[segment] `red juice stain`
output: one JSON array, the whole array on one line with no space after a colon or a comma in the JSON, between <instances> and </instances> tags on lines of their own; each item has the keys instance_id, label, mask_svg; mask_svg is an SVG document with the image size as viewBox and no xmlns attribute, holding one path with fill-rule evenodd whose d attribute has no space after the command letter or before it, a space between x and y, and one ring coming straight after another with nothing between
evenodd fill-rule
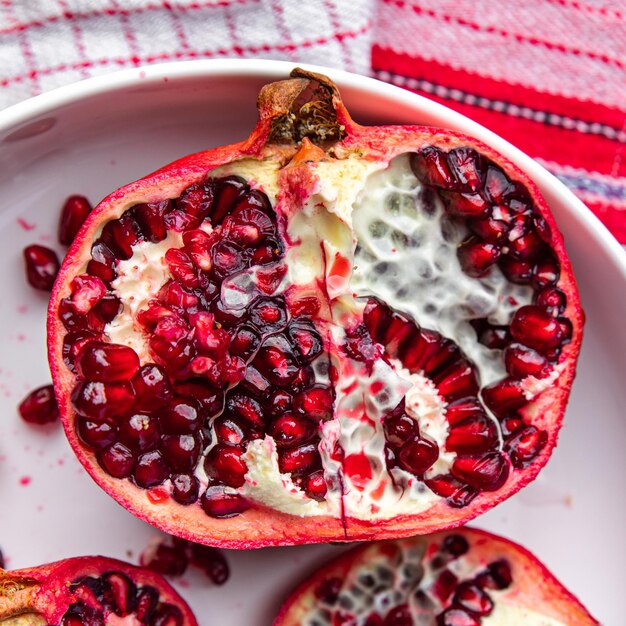
<instances>
[{"instance_id":1,"label":"red juice stain","mask_svg":"<svg viewBox=\"0 0 626 626\"><path fill-rule=\"evenodd\" d=\"M31 482L32 478L28 476L24 476L20 478L19 483L22 486L28 486Z\"/></svg>"},{"instance_id":2,"label":"red juice stain","mask_svg":"<svg viewBox=\"0 0 626 626\"><path fill-rule=\"evenodd\" d=\"M17 221L21 228L26 231L31 231L35 229L36 225L29 222L22 218L17 218Z\"/></svg>"},{"instance_id":3,"label":"red juice stain","mask_svg":"<svg viewBox=\"0 0 626 626\"><path fill-rule=\"evenodd\" d=\"M151 502L155 504L159 504L164 502L168 500L169 498L167 491L161 488L155 488L148 491L146 495Z\"/></svg>"},{"instance_id":4,"label":"red juice stain","mask_svg":"<svg viewBox=\"0 0 626 626\"><path fill-rule=\"evenodd\" d=\"M350 478L352 483L357 487L363 489L368 485L372 478L372 468L369 460L365 454L363 452L355 454L352 454L345 457L343 464L344 473Z\"/></svg>"}]
</instances>

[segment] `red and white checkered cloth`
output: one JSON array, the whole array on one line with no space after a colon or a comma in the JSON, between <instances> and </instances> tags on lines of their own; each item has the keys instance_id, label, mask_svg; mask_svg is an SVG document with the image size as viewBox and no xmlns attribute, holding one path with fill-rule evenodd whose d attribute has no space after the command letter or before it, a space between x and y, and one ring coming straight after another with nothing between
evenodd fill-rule
<instances>
[{"instance_id":1,"label":"red and white checkered cloth","mask_svg":"<svg viewBox=\"0 0 626 626\"><path fill-rule=\"evenodd\" d=\"M474 118L532 155L568 185L599 216L621 242L626 244L626 4L619 0L329 0L0 0L0 108L57 86L119 68L175 60L234 57L270 58L316 63L374 76L433 98Z\"/></svg>"}]
</instances>

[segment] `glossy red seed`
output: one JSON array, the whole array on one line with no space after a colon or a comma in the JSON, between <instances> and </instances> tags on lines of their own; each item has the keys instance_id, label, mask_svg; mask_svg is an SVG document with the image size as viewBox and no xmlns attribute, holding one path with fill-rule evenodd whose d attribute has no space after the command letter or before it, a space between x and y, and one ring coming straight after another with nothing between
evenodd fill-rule
<instances>
[{"instance_id":1,"label":"glossy red seed","mask_svg":"<svg viewBox=\"0 0 626 626\"><path fill-rule=\"evenodd\" d=\"M439 393L447 402L451 402L457 399L477 395L479 388L477 377L474 367L467 359L462 358L450 365L441 372L433 377L433 381L437 387Z\"/></svg>"},{"instance_id":2,"label":"glossy red seed","mask_svg":"<svg viewBox=\"0 0 626 626\"><path fill-rule=\"evenodd\" d=\"M500 169L492 165L487 167L485 179L484 190L488 195L492 202L499 204L507 199L515 189L514 186L504 172Z\"/></svg>"},{"instance_id":3,"label":"glossy red seed","mask_svg":"<svg viewBox=\"0 0 626 626\"><path fill-rule=\"evenodd\" d=\"M451 149L447 156L447 161L451 172L456 180L455 189L465 193L478 191L482 188L485 176L483 158L478 152L471 148L463 147Z\"/></svg>"},{"instance_id":4,"label":"glossy red seed","mask_svg":"<svg viewBox=\"0 0 626 626\"><path fill-rule=\"evenodd\" d=\"M132 472L135 463L135 459L131 451L122 444L117 442L102 450L98 451L97 455L97 459L102 468L110 475L115 478L126 478L130 476Z\"/></svg>"},{"instance_id":5,"label":"glossy red seed","mask_svg":"<svg viewBox=\"0 0 626 626\"><path fill-rule=\"evenodd\" d=\"M44 246L34 244L24 248L23 253L25 264L27 281L33 287L40 290L51 291L60 268L60 263L56 253L52 250Z\"/></svg>"},{"instance_id":6,"label":"glossy red seed","mask_svg":"<svg viewBox=\"0 0 626 626\"><path fill-rule=\"evenodd\" d=\"M268 432L274 439L278 448L296 446L305 443L311 439L315 432L315 425L307 419L290 413L285 413L276 419L270 426Z\"/></svg>"},{"instance_id":7,"label":"glossy red seed","mask_svg":"<svg viewBox=\"0 0 626 626\"><path fill-rule=\"evenodd\" d=\"M418 153L411 154L410 163L413 172L422 183L444 189L453 189L456 184L447 161L445 152L433 147L426 147Z\"/></svg>"},{"instance_id":8,"label":"glossy red seed","mask_svg":"<svg viewBox=\"0 0 626 626\"><path fill-rule=\"evenodd\" d=\"M208 216L212 208L215 189L212 181L208 181L203 184L196 184L192 185L183 191L176 201L176 208L202 220Z\"/></svg>"},{"instance_id":9,"label":"glossy red seed","mask_svg":"<svg viewBox=\"0 0 626 626\"><path fill-rule=\"evenodd\" d=\"M532 376L540 378L547 376L551 369L549 362L544 356L531 348L519 343L512 343L504 350L504 356L506 371L511 377L519 380L528 376Z\"/></svg>"},{"instance_id":10,"label":"glossy red seed","mask_svg":"<svg viewBox=\"0 0 626 626\"><path fill-rule=\"evenodd\" d=\"M132 380L132 384L138 399L138 406L145 411L151 411L159 409L171 398L172 394L171 386L165 370L161 367L152 363L148 363L141 367Z\"/></svg>"},{"instance_id":11,"label":"glossy red seed","mask_svg":"<svg viewBox=\"0 0 626 626\"><path fill-rule=\"evenodd\" d=\"M439 456L439 448L435 441L418 436L406 442L398 452L398 465L403 469L415 475L420 475L427 471L437 460Z\"/></svg>"},{"instance_id":12,"label":"glossy red seed","mask_svg":"<svg viewBox=\"0 0 626 626\"><path fill-rule=\"evenodd\" d=\"M457 400L449 404L446 409L446 418L451 426L463 420L470 418L481 417L484 415L484 411L483 407L476 397L470 397Z\"/></svg>"},{"instance_id":13,"label":"glossy red seed","mask_svg":"<svg viewBox=\"0 0 626 626\"><path fill-rule=\"evenodd\" d=\"M201 408L198 402L193 398L188 398L175 397L168 401L163 411L159 413L159 421L163 432L167 434L189 434L197 432L203 424L203 416Z\"/></svg>"},{"instance_id":14,"label":"glossy red seed","mask_svg":"<svg viewBox=\"0 0 626 626\"><path fill-rule=\"evenodd\" d=\"M448 214L466 218L479 219L487 216L491 206L482 193L456 193L443 191L441 194L446 207L446 211Z\"/></svg>"},{"instance_id":15,"label":"glossy red seed","mask_svg":"<svg viewBox=\"0 0 626 626\"><path fill-rule=\"evenodd\" d=\"M299 367L288 340L283 335L272 335L262 345L254 361L256 368L273 384L280 386L286 386L293 382L299 372Z\"/></svg>"},{"instance_id":16,"label":"glossy red seed","mask_svg":"<svg viewBox=\"0 0 626 626\"><path fill-rule=\"evenodd\" d=\"M478 495L477 491L461 482L449 474L442 474L426 480L425 483L433 492L442 497L446 498L449 505L457 508L466 506Z\"/></svg>"},{"instance_id":17,"label":"glossy red seed","mask_svg":"<svg viewBox=\"0 0 626 626\"><path fill-rule=\"evenodd\" d=\"M213 478L231 487L241 487L245 481L245 475L248 470L247 466L242 457L244 450L240 447L218 443L210 451L205 460L204 468L208 476Z\"/></svg>"},{"instance_id":18,"label":"glossy red seed","mask_svg":"<svg viewBox=\"0 0 626 626\"><path fill-rule=\"evenodd\" d=\"M318 470L304 477L302 484L302 488L309 497L318 501L321 501L325 499L327 491L327 484L325 479L323 470Z\"/></svg>"},{"instance_id":19,"label":"glossy red seed","mask_svg":"<svg viewBox=\"0 0 626 626\"><path fill-rule=\"evenodd\" d=\"M263 297L257 299L249 308L249 317L251 322L260 330L264 333L269 333L278 331L285 327L287 320L287 314L285 304L282 298L269 298Z\"/></svg>"},{"instance_id":20,"label":"glossy red seed","mask_svg":"<svg viewBox=\"0 0 626 626\"><path fill-rule=\"evenodd\" d=\"M252 246L257 244L264 238L270 236L275 235L275 225L267 214L257 209L251 208L241 208L236 211L226 218L223 223L223 232L225 237L243 246Z\"/></svg>"},{"instance_id":21,"label":"glossy red seed","mask_svg":"<svg viewBox=\"0 0 626 626\"><path fill-rule=\"evenodd\" d=\"M482 241L476 238L470 238L461 244L457 252L461 267L466 274L473 277L480 277L485 275L496 263L501 255L501 250L499 244Z\"/></svg>"},{"instance_id":22,"label":"glossy red seed","mask_svg":"<svg viewBox=\"0 0 626 626\"><path fill-rule=\"evenodd\" d=\"M134 482L141 488L148 489L161 484L169 477L170 470L167 463L159 451L155 450L139 455L133 471Z\"/></svg>"},{"instance_id":23,"label":"glossy red seed","mask_svg":"<svg viewBox=\"0 0 626 626\"><path fill-rule=\"evenodd\" d=\"M484 414L471 417L457 422L450 427L449 434L446 440L446 450L455 452L459 454L472 454L486 451L499 445L499 432L494 420L489 418Z\"/></svg>"},{"instance_id":24,"label":"glossy red seed","mask_svg":"<svg viewBox=\"0 0 626 626\"><path fill-rule=\"evenodd\" d=\"M560 273L558 261L551 255L538 261L535 265L531 282L532 286L537 290L553 287L558 282Z\"/></svg>"},{"instance_id":25,"label":"glossy red seed","mask_svg":"<svg viewBox=\"0 0 626 626\"><path fill-rule=\"evenodd\" d=\"M539 292L536 297L536 304L546 309L546 311L553 316L557 316L565 310L567 302L565 293L556 287L546 287Z\"/></svg>"},{"instance_id":26,"label":"glossy red seed","mask_svg":"<svg viewBox=\"0 0 626 626\"><path fill-rule=\"evenodd\" d=\"M160 290L157 297L160 302L180 315L187 313L197 311L200 302L200 298L178 282L170 279Z\"/></svg>"},{"instance_id":27,"label":"glossy red seed","mask_svg":"<svg viewBox=\"0 0 626 626\"><path fill-rule=\"evenodd\" d=\"M93 245L91 251L91 259L88 263L86 270L88 274L99 277L104 281L111 281L116 278L115 263L115 255L111 249L101 240L97 240Z\"/></svg>"},{"instance_id":28,"label":"glossy red seed","mask_svg":"<svg viewBox=\"0 0 626 626\"><path fill-rule=\"evenodd\" d=\"M229 445L238 446L244 443L247 436L246 428L236 420L221 414L213 423L213 428L218 441Z\"/></svg>"},{"instance_id":29,"label":"glossy red seed","mask_svg":"<svg viewBox=\"0 0 626 626\"><path fill-rule=\"evenodd\" d=\"M297 413L307 418L316 422L326 421L332 418L334 399L332 390L328 387L317 385L295 395L293 399L293 410Z\"/></svg>"},{"instance_id":30,"label":"glossy red seed","mask_svg":"<svg viewBox=\"0 0 626 626\"><path fill-rule=\"evenodd\" d=\"M216 239L202 230L197 229L183 232L183 241L185 245L184 249L196 266L200 269L206 272L210 271L213 265L211 254L211 249L214 244Z\"/></svg>"},{"instance_id":31,"label":"glossy red seed","mask_svg":"<svg viewBox=\"0 0 626 626\"><path fill-rule=\"evenodd\" d=\"M58 239L61 244L69 246L72 242L91 211L92 207L87 198L81 195L72 195L67 198L62 206L58 229Z\"/></svg>"},{"instance_id":32,"label":"glossy red seed","mask_svg":"<svg viewBox=\"0 0 626 626\"><path fill-rule=\"evenodd\" d=\"M304 362L310 362L316 358L323 350L323 343L320 335L311 322L304 320L292 320L287 328L287 332L293 344Z\"/></svg>"},{"instance_id":33,"label":"glossy red seed","mask_svg":"<svg viewBox=\"0 0 626 626\"><path fill-rule=\"evenodd\" d=\"M451 534L444 538L440 549L454 558L457 558L467 553L469 549L469 544L466 538L463 535Z\"/></svg>"},{"instance_id":34,"label":"glossy red seed","mask_svg":"<svg viewBox=\"0 0 626 626\"><path fill-rule=\"evenodd\" d=\"M410 608L409 608L408 604L401 604L391 609L382 622L383 626L413 626L414 623Z\"/></svg>"},{"instance_id":35,"label":"glossy red seed","mask_svg":"<svg viewBox=\"0 0 626 626\"><path fill-rule=\"evenodd\" d=\"M189 314L189 321L194 330L194 337L198 350L214 358L221 358L229 347L230 339L228 332L216 325L214 314L204 311L196 313Z\"/></svg>"},{"instance_id":36,"label":"glossy red seed","mask_svg":"<svg viewBox=\"0 0 626 626\"><path fill-rule=\"evenodd\" d=\"M221 241L213 246L211 250L212 272L219 280L238 272L245 268L247 263L243 251L236 245L225 241Z\"/></svg>"},{"instance_id":37,"label":"glossy red seed","mask_svg":"<svg viewBox=\"0 0 626 626\"><path fill-rule=\"evenodd\" d=\"M506 378L481 389L481 395L483 400L488 408L497 416L502 418L525 405L527 401L523 389L518 381L510 378Z\"/></svg>"},{"instance_id":38,"label":"glossy red seed","mask_svg":"<svg viewBox=\"0 0 626 626\"><path fill-rule=\"evenodd\" d=\"M77 313L85 315L106 295L107 289L103 281L99 277L91 276L87 274L81 274L73 279L71 286L71 294L70 298L73 306Z\"/></svg>"},{"instance_id":39,"label":"glossy red seed","mask_svg":"<svg viewBox=\"0 0 626 626\"><path fill-rule=\"evenodd\" d=\"M454 595L453 602L473 614L481 616L489 615L493 611L494 603L486 592L475 584L466 582L459 585Z\"/></svg>"},{"instance_id":40,"label":"glossy red seed","mask_svg":"<svg viewBox=\"0 0 626 626\"><path fill-rule=\"evenodd\" d=\"M76 370L79 376L88 380L107 382L122 381L131 379L138 370L140 365L138 356L132 349L123 345L96 341L92 341L85 344L77 357L75 364Z\"/></svg>"},{"instance_id":41,"label":"glossy red seed","mask_svg":"<svg viewBox=\"0 0 626 626\"><path fill-rule=\"evenodd\" d=\"M199 494L199 489L200 485L198 479L192 474L175 474L171 476L172 492L173 499L180 504L189 505L197 501Z\"/></svg>"},{"instance_id":42,"label":"glossy red seed","mask_svg":"<svg viewBox=\"0 0 626 626\"><path fill-rule=\"evenodd\" d=\"M126 382L104 383L105 382L84 381L77 384L72 393L71 399L74 409L80 414L95 420L103 420L123 414L131 408L136 400L130 383Z\"/></svg>"},{"instance_id":43,"label":"glossy red seed","mask_svg":"<svg viewBox=\"0 0 626 626\"><path fill-rule=\"evenodd\" d=\"M167 229L176 232L180 233L190 229L195 229L199 227L201 223L201 219L198 217L190 214L180 209L173 209L164 216L164 222Z\"/></svg>"},{"instance_id":44,"label":"glossy red seed","mask_svg":"<svg viewBox=\"0 0 626 626\"><path fill-rule=\"evenodd\" d=\"M452 466L451 471L454 476L476 489L484 491L494 491L499 489L506 481L510 472L509 464L506 458L502 453L494 451L478 456L457 456Z\"/></svg>"},{"instance_id":45,"label":"glossy red seed","mask_svg":"<svg viewBox=\"0 0 626 626\"><path fill-rule=\"evenodd\" d=\"M505 240L505 237L510 228L509 224L503 219L497 219L491 216L488 216L483 219L477 219L471 220L468 224L470 230L482 240L489 242L502 244Z\"/></svg>"},{"instance_id":46,"label":"glossy red seed","mask_svg":"<svg viewBox=\"0 0 626 626\"><path fill-rule=\"evenodd\" d=\"M186 472L190 472L195 468L201 451L200 446L200 442L197 436L189 434L181 434L179 435L166 435L162 437L159 445L163 456L172 470L179 473Z\"/></svg>"},{"instance_id":47,"label":"glossy red seed","mask_svg":"<svg viewBox=\"0 0 626 626\"><path fill-rule=\"evenodd\" d=\"M448 569L443 569L438 575L431 587L430 591L441 603L445 605L455 590L459 581L457 576L453 572Z\"/></svg>"},{"instance_id":48,"label":"glossy red seed","mask_svg":"<svg viewBox=\"0 0 626 626\"><path fill-rule=\"evenodd\" d=\"M201 504L205 513L211 517L220 518L229 518L239 514L248 509L250 505L248 501L237 493L233 493L228 487L218 484L211 484L201 497Z\"/></svg>"},{"instance_id":49,"label":"glossy red seed","mask_svg":"<svg viewBox=\"0 0 626 626\"><path fill-rule=\"evenodd\" d=\"M499 262L499 266L506 278L511 282L518 284L529 284L533 275L534 265L530 262L518 260L508 255L501 258Z\"/></svg>"},{"instance_id":50,"label":"glossy red seed","mask_svg":"<svg viewBox=\"0 0 626 626\"><path fill-rule=\"evenodd\" d=\"M295 448L283 450L279 453L278 463L281 473L292 473L296 475L300 475L308 473L317 468L320 463L320 458L316 443L310 443Z\"/></svg>"},{"instance_id":51,"label":"glossy red seed","mask_svg":"<svg viewBox=\"0 0 626 626\"><path fill-rule=\"evenodd\" d=\"M268 295L273 294L279 287L287 271L287 266L281 263L276 263L265 268L259 268L256 273L256 285L260 291Z\"/></svg>"},{"instance_id":52,"label":"glossy red seed","mask_svg":"<svg viewBox=\"0 0 626 626\"><path fill-rule=\"evenodd\" d=\"M227 581L230 575L228 564L222 552L215 548L198 544L191 544L191 560L192 564L201 569L211 580L215 585L222 585Z\"/></svg>"},{"instance_id":53,"label":"glossy red seed","mask_svg":"<svg viewBox=\"0 0 626 626\"><path fill-rule=\"evenodd\" d=\"M171 201L167 200L159 202L138 204L132 208L132 214L135 220L138 224L146 239L153 243L157 243L163 240L167 237L167 229L165 223L165 216L172 208Z\"/></svg>"},{"instance_id":54,"label":"glossy red seed","mask_svg":"<svg viewBox=\"0 0 626 626\"><path fill-rule=\"evenodd\" d=\"M115 424L113 420L97 421L99 422L89 420L80 416L77 419L77 431L80 438L85 444L94 449L102 449L107 447L115 442L118 436Z\"/></svg>"},{"instance_id":55,"label":"glossy red seed","mask_svg":"<svg viewBox=\"0 0 626 626\"><path fill-rule=\"evenodd\" d=\"M236 204L249 189L244 179L237 176L229 176L218 180L215 191L215 199L210 216L213 226L221 223L225 216L233 210Z\"/></svg>"},{"instance_id":56,"label":"glossy red seed","mask_svg":"<svg viewBox=\"0 0 626 626\"><path fill-rule=\"evenodd\" d=\"M530 230L508 243L509 254L521 261L535 261L544 250L545 246L543 241L535 231Z\"/></svg>"},{"instance_id":57,"label":"glossy red seed","mask_svg":"<svg viewBox=\"0 0 626 626\"><path fill-rule=\"evenodd\" d=\"M413 418L403 413L397 416L390 417L386 417L383 422L386 438L389 444L395 447L400 447L410 439L419 434L419 429L417 421Z\"/></svg>"},{"instance_id":58,"label":"glossy red seed","mask_svg":"<svg viewBox=\"0 0 626 626\"><path fill-rule=\"evenodd\" d=\"M149 341L150 347L158 363L164 367L167 372L177 376L186 369L195 355L195 347L189 336L191 332L186 323L178 319L166 317L158 322Z\"/></svg>"},{"instance_id":59,"label":"glossy red seed","mask_svg":"<svg viewBox=\"0 0 626 626\"><path fill-rule=\"evenodd\" d=\"M186 550L182 550L177 546L173 546L162 542L154 546L149 546L141 555L140 560L140 564L144 567L157 572L163 575L175 577L180 576L186 571L189 561Z\"/></svg>"},{"instance_id":60,"label":"glossy red seed","mask_svg":"<svg viewBox=\"0 0 626 626\"><path fill-rule=\"evenodd\" d=\"M502 590L507 588L512 584L513 580L512 572L509 562L503 559L490 563L485 571L481 572L476 578L476 584L484 589L489 589Z\"/></svg>"},{"instance_id":61,"label":"glossy red seed","mask_svg":"<svg viewBox=\"0 0 626 626\"><path fill-rule=\"evenodd\" d=\"M170 272L175 279L181 282L182 285L189 288L193 288L199 286L199 280L195 266L190 258L183 250L175 248L171 248L166 251L164 258Z\"/></svg>"},{"instance_id":62,"label":"glossy red seed","mask_svg":"<svg viewBox=\"0 0 626 626\"><path fill-rule=\"evenodd\" d=\"M54 389L52 385L47 385L35 389L24 398L19 405L18 410L23 420L31 424L41 425L57 421L59 417L58 407L54 393Z\"/></svg>"},{"instance_id":63,"label":"glossy red seed","mask_svg":"<svg viewBox=\"0 0 626 626\"><path fill-rule=\"evenodd\" d=\"M120 419L118 423L118 433L119 441L131 450L143 452L155 446L160 438L160 431L157 417L136 413Z\"/></svg>"},{"instance_id":64,"label":"glossy red seed","mask_svg":"<svg viewBox=\"0 0 626 626\"><path fill-rule=\"evenodd\" d=\"M125 260L130 258L133 253L132 247L140 241L140 227L130 214L122 216L120 219L111 220L104 225L101 235L101 238L104 242L113 252L117 259Z\"/></svg>"},{"instance_id":65,"label":"glossy red seed","mask_svg":"<svg viewBox=\"0 0 626 626\"><path fill-rule=\"evenodd\" d=\"M228 415L239 418L254 428L263 428L266 420L262 407L259 401L251 397L241 393L233 393L228 398L226 402L226 408Z\"/></svg>"},{"instance_id":66,"label":"glossy red seed","mask_svg":"<svg viewBox=\"0 0 626 626\"><path fill-rule=\"evenodd\" d=\"M509 456L514 467L519 468L524 468L534 460L544 448L548 440L548 433L533 426L528 425L515 432L505 440L504 450Z\"/></svg>"},{"instance_id":67,"label":"glossy red seed","mask_svg":"<svg viewBox=\"0 0 626 626\"><path fill-rule=\"evenodd\" d=\"M445 610L444 612L437 616L437 626L480 626L480 619L460 608L451 607Z\"/></svg>"},{"instance_id":68,"label":"glossy red seed","mask_svg":"<svg viewBox=\"0 0 626 626\"><path fill-rule=\"evenodd\" d=\"M510 325L510 332L514 339L540 352L544 353L559 346L564 338L563 332L558 322L544 309L540 307L532 305L527 305L518 309L514 315Z\"/></svg>"},{"instance_id":69,"label":"glossy red seed","mask_svg":"<svg viewBox=\"0 0 626 626\"><path fill-rule=\"evenodd\" d=\"M259 334L252 326L242 325L237 328L230 339L230 345L228 349L231 354L239 356L243 358L248 358L255 353L261 341Z\"/></svg>"}]
</instances>

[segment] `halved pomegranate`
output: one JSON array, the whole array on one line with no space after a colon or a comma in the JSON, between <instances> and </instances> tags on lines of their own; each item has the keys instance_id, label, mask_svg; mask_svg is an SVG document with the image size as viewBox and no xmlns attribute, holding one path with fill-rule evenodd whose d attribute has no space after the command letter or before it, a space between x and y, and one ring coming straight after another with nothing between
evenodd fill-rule
<instances>
[{"instance_id":1,"label":"halved pomegranate","mask_svg":"<svg viewBox=\"0 0 626 626\"><path fill-rule=\"evenodd\" d=\"M293 592L280 610L273 626L479 626L483 624L506 626L522 624L529 626L589 626L598 624L576 598L526 549L505 539L480 530L466 528L420 537L367 544L348 551L312 575Z\"/></svg>"},{"instance_id":2,"label":"halved pomegranate","mask_svg":"<svg viewBox=\"0 0 626 626\"><path fill-rule=\"evenodd\" d=\"M266 86L259 96L260 121L247 141L187 157L113 193L91 212L62 265L49 308L49 358L63 422L72 447L95 481L132 512L169 533L200 543L240 547L403 536L460 525L510 496L535 477L553 450L571 385L582 334L582 316L575 284L561 237L542 197L527 176L490 148L457 133L424 127L362 127L352 122L333 84L325 77L295 70L291 79Z\"/></svg>"},{"instance_id":3,"label":"halved pomegranate","mask_svg":"<svg viewBox=\"0 0 626 626\"><path fill-rule=\"evenodd\" d=\"M57 624L62 626L103 625L113 626L124 624L136 626L197 626L197 622L188 605L169 584L157 573L116 560L102 557L76 557L37 567L11 571L0 570L0 624Z\"/></svg>"}]
</instances>

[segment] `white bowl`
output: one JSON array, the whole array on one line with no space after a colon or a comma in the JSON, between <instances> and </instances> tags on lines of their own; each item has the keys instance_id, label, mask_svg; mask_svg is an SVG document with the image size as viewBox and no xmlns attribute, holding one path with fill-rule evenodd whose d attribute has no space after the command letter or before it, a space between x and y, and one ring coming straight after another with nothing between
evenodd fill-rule
<instances>
[{"instance_id":1,"label":"white bowl","mask_svg":"<svg viewBox=\"0 0 626 626\"><path fill-rule=\"evenodd\" d=\"M83 193L95 202L114 189L188 153L244 138L254 126L256 93L264 83L286 77L294 64L284 62L224 60L166 64L114 73L61 88L0 112L0 265L5 283L0 300L0 487L0 541L12 567L22 567L72 555L100 553L136 561L141 550L157 532L122 509L90 480L70 451L60 428L33 429L20 422L14 408L26 391L49 380L45 352L44 329L46 295L35 292L24 283L21 248L34 241L56 246L56 227L60 205L70 193ZM473 121L436 103L396 87L369 78L312 66L335 80L356 120L362 123L420 123L458 129L483 140L513 160L536 180L555 214L574 265L588 319L578 374L558 448L546 469L532 485L473 523L512 538L532 549L604 624L623 624L626 577L623 535L626 494L623 483L626 472L625 365L626 253L588 209L556 179L526 155ZM204 578L190 573L179 586L196 611L202 626L221 623L261 626L271 623L280 601L299 577L342 549L329 545L228 553L233 578L222 588L207 589Z\"/></svg>"}]
</instances>

